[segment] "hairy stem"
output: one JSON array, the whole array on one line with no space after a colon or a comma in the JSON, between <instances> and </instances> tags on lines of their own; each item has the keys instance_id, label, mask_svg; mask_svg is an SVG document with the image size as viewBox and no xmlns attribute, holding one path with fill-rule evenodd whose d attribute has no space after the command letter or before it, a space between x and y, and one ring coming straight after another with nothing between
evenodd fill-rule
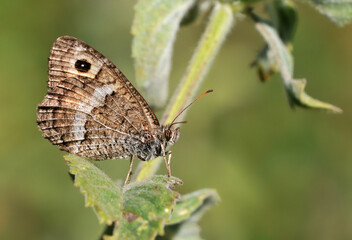
<instances>
[{"instance_id":1,"label":"hairy stem","mask_svg":"<svg viewBox=\"0 0 352 240\"><path fill-rule=\"evenodd\" d=\"M193 55L190 63L164 114L161 122L163 125L171 123L175 117L193 98L206 75L210 67L212 62L230 29L232 25L234 17L234 7L230 4L224 4L216 3L213 9L207 26ZM162 158L158 158L148 162L141 162L134 177L134 181L140 181L151 176L155 173L162 162ZM181 118L185 116L184 114L177 120L181 122Z\"/></svg>"}]
</instances>

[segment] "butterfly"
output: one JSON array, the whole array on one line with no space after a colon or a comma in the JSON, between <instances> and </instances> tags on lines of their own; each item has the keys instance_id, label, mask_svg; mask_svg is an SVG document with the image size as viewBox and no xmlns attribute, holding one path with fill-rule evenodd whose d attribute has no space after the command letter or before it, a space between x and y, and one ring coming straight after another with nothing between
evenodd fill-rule
<instances>
[{"instance_id":1,"label":"butterfly","mask_svg":"<svg viewBox=\"0 0 352 240\"><path fill-rule=\"evenodd\" d=\"M62 150L87 158L95 160L103 160L130 157L130 168L126 178L124 186L127 184L132 173L133 159L137 157L142 160L147 161L160 156L164 157L169 178L171 174L170 165L171 152L167 152L166 148L172 145L178 140L180 133L178 128L173 128L174 122L168 125L161 125L146 101L126 77L111 61L89 45L78 39L70 36L61 36L54 42L49 59L49 70L48 91L44 99L37 107L37 123L45 138Z\"/></svg>"}]
</instances>

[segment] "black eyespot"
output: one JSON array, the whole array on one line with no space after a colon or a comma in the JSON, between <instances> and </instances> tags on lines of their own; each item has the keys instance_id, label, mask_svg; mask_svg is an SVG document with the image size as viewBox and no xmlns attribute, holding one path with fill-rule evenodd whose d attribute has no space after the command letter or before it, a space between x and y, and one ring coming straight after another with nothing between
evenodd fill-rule
<instances>
[{"instance_id":1,"label":"black eyespot","mask_svg":"<svg viewBox=\"0 0 352 240\"><path fill-rule=\"evenodd\" d=\"M75 68L80 72L81 72L85 73L89 71L91 67L91 64L85 60L77 60L75 64Z\"/></svg>"}]
</instances>

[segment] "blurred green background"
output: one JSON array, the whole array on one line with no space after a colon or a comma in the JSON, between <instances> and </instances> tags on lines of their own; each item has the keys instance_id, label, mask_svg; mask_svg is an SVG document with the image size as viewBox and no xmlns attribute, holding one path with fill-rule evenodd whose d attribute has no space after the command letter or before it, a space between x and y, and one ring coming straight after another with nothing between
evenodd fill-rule
<instances>
[{"instance_id":1,"label":"blurred green background","mask_svg":"<svg viewBox=\"0 0 352 240\"><path fill-rule=\"evenodd\" d=\"M317 98L335 104L345 110L341 116L299 109L292 111L286 101L282 85L277 76L266 84L259 83L254 69L248 67L264 43L249 19L239 22L231 32L214 62L201 90L214 89L214 93L204 98L192 107L186 118L190 122L182 127L180 140L173 148L173 175L183 179L184 185L178 189L183 194L202 188L217 188L222 200L220 204L210 210L201 221L202 235L205 239L271 240L276 239L352 239L352 120L352 66L352 27L337 28L324 17L307 5L299 4L300 21L294 44L295 76L308 78L307 92ZM131 28L134 1L77 1L2 0L0 6L0 72L1 76L0 95L0 239L97 239L102 230L93 211L84 207L84 198L72 184L61 152L42 137L36 126L36 106L43 98L46 92L47 72L47 60L52 43L60 35L72 35L87 42L112 60L134 82L133 61L131 57ZM174 91L204 27L204 22L199 25L193 25L182 28L177 38L174 52L170 91ZM114 178L124 178L128 167L128 161L119 160L102 162L98 165ZM166 173L164 167L159 172Z\"/></svg>"}]
</instances>

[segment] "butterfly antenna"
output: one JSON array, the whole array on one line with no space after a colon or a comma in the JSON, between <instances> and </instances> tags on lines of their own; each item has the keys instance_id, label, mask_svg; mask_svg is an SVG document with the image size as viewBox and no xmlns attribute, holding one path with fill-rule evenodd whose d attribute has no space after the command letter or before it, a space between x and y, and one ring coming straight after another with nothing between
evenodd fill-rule
<instances>
[{"instance_id":1,"label":"butterfly antenna","mask_svg":"<svg viewBox=\"0 0 352 240\"><path fill-rule=\"evenodd\" d=\"M194 100L179 112L171 123L170 126L171 126L177 123L186 123L186 121L182 122L175 122L176 119L188 108L194 103L202 97L208 93L210 93L214 91L211 89L209 90L208 90L202 94Z\"/></svg>"},{"instance_id":2,"label":"butterfly antenna","mask_svg":"<svg viewBox=\"0 0 352 240\"><path fill-rule=\"evenodd\" d=\"M186 121L180 121L178 122L173 122L170 126L178 124L185 124L188 122Z\"/></svg>"}]
</instances>

